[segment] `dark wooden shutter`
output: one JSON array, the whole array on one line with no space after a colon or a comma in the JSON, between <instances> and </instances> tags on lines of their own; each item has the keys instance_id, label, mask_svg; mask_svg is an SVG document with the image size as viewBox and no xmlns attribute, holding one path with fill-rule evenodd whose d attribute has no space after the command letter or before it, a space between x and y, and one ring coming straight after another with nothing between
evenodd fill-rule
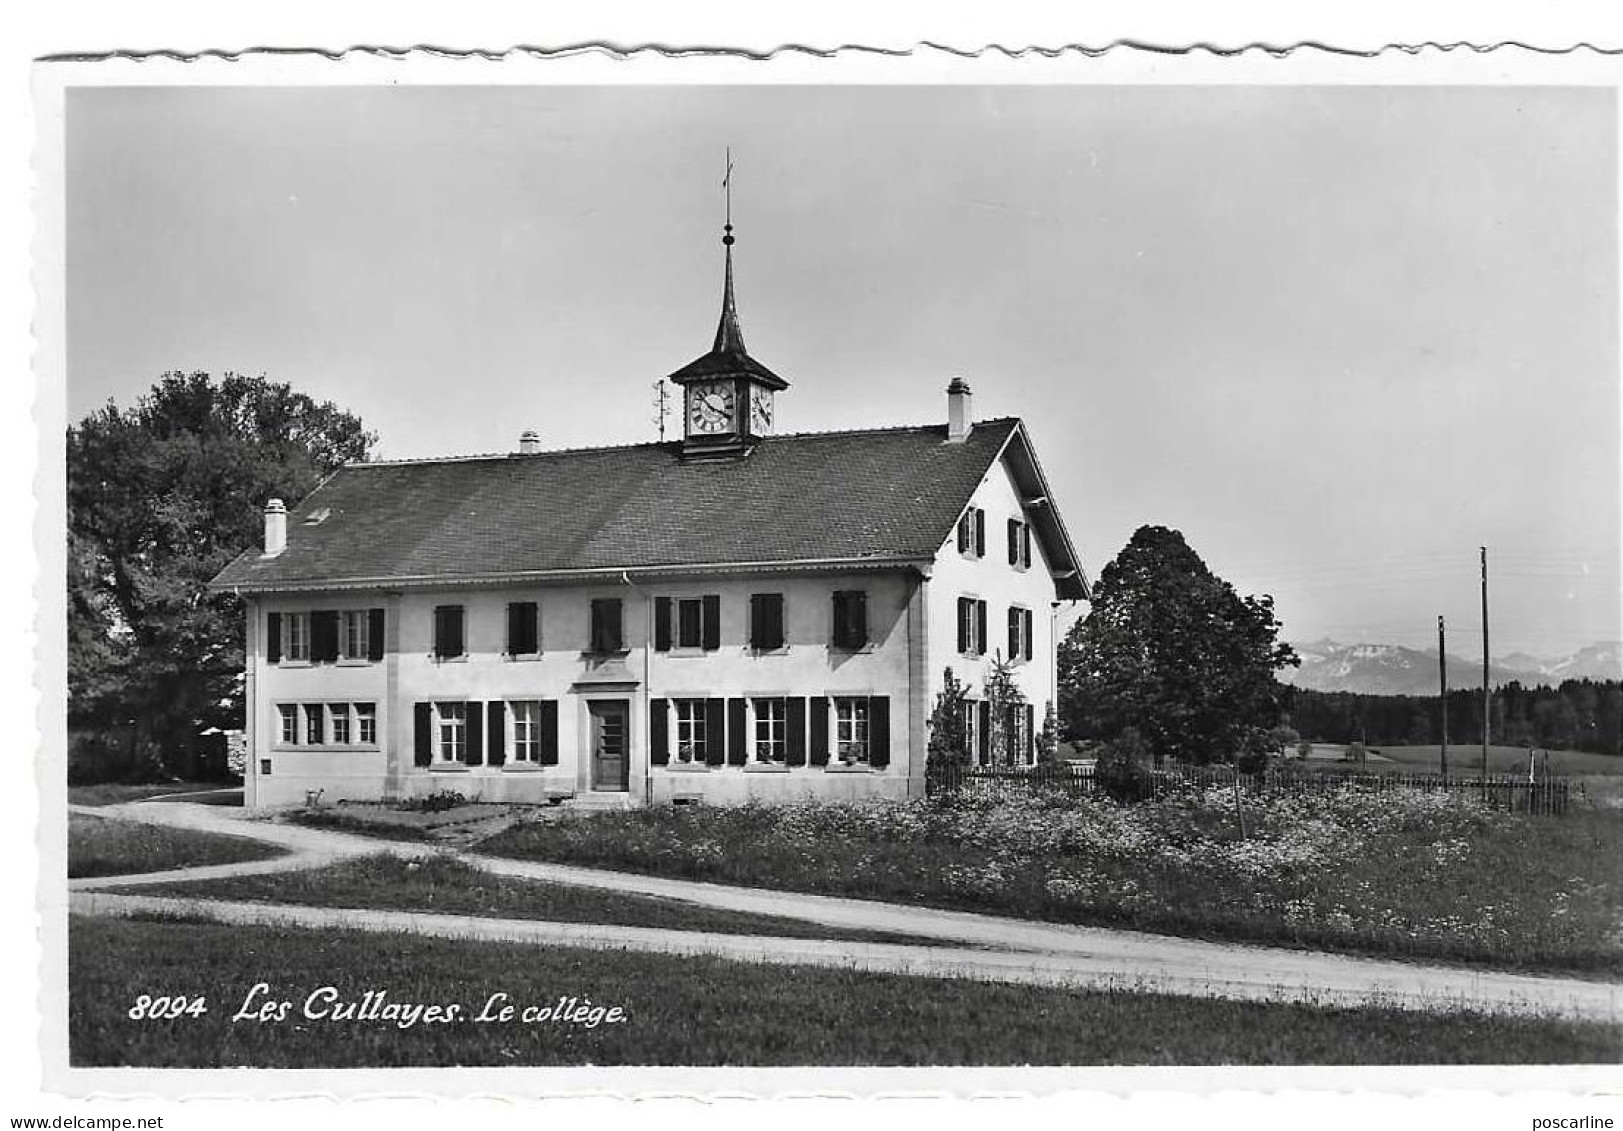
<instances>
[{"instance_id":1,"label":"dark wooden shutter","mask_svg":"<svg viewBox=\"0 0 1623 1131\"><path fill-rule=\"evenodd\" d=\"M874 767L888 767L890 752L890 714L888 697L882 696L869 697L869 764Z\"/></svg>"},{"instance_id":2,"label":"dark wooden shutter","mask_svg":"<svg viewBox=\"0 0 1623 1131\"><path fill-rule=\"evenodd\" d=\"M965 597L959 597L957 603L957 650L960 654L967 653L969 649L969 628L970 620L969 611L970 599Z\"/></svg>"},{"instance_id":3,"label":"dark wooden shutter","mask_svg":"<svg viewBox=\"0 0 1623 1131\"><path fill-rule=\"evenodd\" d=\"M979 727L978 728L977 753L979 760L983 763L987 762L990 751L990 703L982 699L977 705Z\"/></svg>"},{"instance_id":4,"label":"dark wooden shutter","mask_svg":"<svg viewBox=\"0 0 1623 1131\"><path fill-rule=\"evenodd\" d=\"M282 618L280 612L268 612L266 618L267 656L267 661L272 664L280 663L282 656L282 639L281 624Z\"/></svg>"},{"instance_id":5,"label":"dark wooden shutter","mask_svg":"<svg viewBox=\"0 0 1623 1131\"><path fill-rule=\"evenodd\" d=\"M483 765L485 760L483 719L484 707L483 702L473 701L465 705L466 750L465 763L470 766Z\"/></svg>"},{"instance_id":6,"label":"dark wooden shutter","mask_svg":"<svg viewBox=\"0 0 1623 1131\"><path fill-rule=\"evenodd\" d=\"M1034 622L1032 610L1023 610L1024 619L1023 648L1024 646L1023 658L1028 661L1033 658L1032 641Z\"/></svg>"},{"instance_id":7,"label":"dark wooden shutter","mask_svg":"<svg viewBox=\"0 0 1623 1131\"><path fill-rule=\"evenodd\" d=\"M384 608L373 608L368 611L368 659L375 662L383 660L385 652L386 617Z\"/></svg>"},{"instance_id":8,"label":"dark wooden shutter","mask_svg":"<svg viewBox=\"0 0 1623 1131\"><path fill-rule=\"evenodd\" d=\"M1029 569L1032 560L1031 547L1031 529L1029 524L1021 523L1021 564Z\"/></svg>"},{"instance_id":9,"label":"dark wooden shutter","mask_svg":"<svg viewBox=\"0 0 1623 1131\"><path fill-rule=\"evenodd\" d=\"M987 647L987 603L983 600L976 600L975 605L976 629L976 650L978 654L985 654Z\"/></svg>"},{"instance_id":10,"label":"dark wooden shutter","mask_svg":"<svg viewBox=\"0 0 1623 1131\"><path fill-rule=\"evenodd\" d=\"M847 592L837 590L832 593L832 630L831 643L837 647L846 647L846 625L847 621L846 604Z\"/></svg>"},{"instance_id":11,"label":"dark wooden shutter","mask_svg":"<svg viewBox=\"0 0 1623 1131\"><path fill-rule=\"evenodd\" d=\"M752 649L763 650L767 647L765 643L766 637L765 613L766 595L760 594L751 594L749 608L749 642Z\"/></svg>"},{"instance_id":12,"label":"dark wooden shutter","mask_svg":"<svg viewBox=\"0 0 1623 1131\"><path fill-rule=\"evenodd\" d=\"M825 766L829 760L829 745L828 722L829 699L825 696L813 696L808 699L807 706L809 717L809 759L811 765Z\"/></svg>"},{"instance_id":13,"label":"dark wooden shutter","mask_svg":"<svg viewBox=\"0 0 1623 1131\"><path fill-rule=\"evenodd\" d=\"M435 613L435 630L434 653L437 658L453 658L465 654L463 617L465 612L461 605L436 606Z\"/></svg>"},{"instance_id":14,"label":"dark wooden shutter","mask_svg":"<svg viewBox=\"0 0 1623 1131\"><path fill-rule=\"evenodd\" d=\"M652 765L667 765L669 760L668 725L668 700L661 698L655 698L650 701L649 710L650 760Z\"/></svg>"},{"instance_id":15,"label":"dark wooden shutter","mask_svg":"<svg viewBox=\"0 0 1623 1131\"><path fill-rule=\"evenodd\" d=\"M975 557L985 557L985 512L980 508L975 508L973 512L974 516L974 537Z\"/></svg>"},{"instance_id":16,"label":"dark wooden shutter","mask_svg":"<svg viewBox=\"0 0 1623 1131\"><path fill-rule=\"evenodd\" d=\"M656 651L669 651L671 647L671 609L672 603L670 597L658 597L655 601L654 647Z\"/></svg>"},{"instance_id":17,"label":"dark wooden shutter","mask_svg":"<svg viewBox=\"0 0 1623 1131\"><path fill-rule=\"evenodd\" d=\"M1008 564L1015 566L1019 565L1019 521L1015 519L1009 519L1007 523L1007 548Z\"/></svg>"},{"instance_id":18,"label":"dark wooden shutter","mask_svg":"<svg viewBox=\"0 0 1623 1131\"><path fill-rule=\"evenodd\" d=\"M420 702L414 705L414 742L415 762L416 766L428 766L432 764L433 756L433 734L432 703Z\"/></svg>"},{"instance_id":19,"label":"dark wooden shutter","mask_svg":"<svg viewBox=\"0 0 1623 1131\"><path fill-rule=\"evenodd\" d=\"M541 701L540 761L542 765L556 766L559 760L558 701L549 699Z\"/></svg>"},{"instance_id":20,"label":"dark wooden shutter","mask_svg":"<svg viewBox=\"0 0 1623 1131\"><path fill-rule=\"evenodd\" d=\"M849 591L847 595L848 639L848 647L855 649L865 646L868 642L868 636L866 606L866 591Z\"/></svg>"},{"instance_id":21,"label":"dark wooden shutter","mask_svg":"<svg viewBox=\"0 0 1623 1131\"><path fill-rule=\"evenodd\" d=\"M785 736L786 740L786 765L797 766L805 765L807 757L806 712L806 700L799 697L791 697L786 700Z\"/></svg>"},{"instance_id":22,"label":"dark wooden shutter","mask_svg":"<svg viewBox=\"0 0 1623 1131\"><path fill-rule=\"evenodd\" d=\"M622 617L623 607L620 599L613 598L604 600L605 612L605 651L616 652L623 649L623 622Z\"/></svg>"},{"instance_id":23,"label":"dark wooden shutter","mask_svg":"<svg viewBox=\"0 0 1623 1131\"><path fill-rule=\"evenodd\" d=\"M770 633L768 647L772 649L782 648L786 645L785 598L780 594L768 595L767 603Z\"/></svg>"},{"instance_id":24,"label":"dark wooden shutter","mask_svg":"<svg viewBox=\"0 0 1623 1131\"><path fill-rule=\"evenodd\" d=\"M972 537L972 511L966 511L957 525L957 548L960 553L968 551L971 545Z\"/></svg>"},{"instance_id":25,"label":"dark wooden shutter","mask_svg":"<svg viewBox=\"0 0 1623 1131\"><path fill-rule=\"evenodd\" d=\"M510 601L507 605L507 630L505 651L511 655L522 654L524 650L522 645L523 639L522 611L523 603Z\"/></svg>"},{"instance_id":26,"label":"dark wooden shutter","mask_svg":"<svg viewBox=\"0 0 1623 1131\"><path fill-rule=\"evenodd\" d=\"M720 595L705 595L702 600L702 641L701 645L704 650L717 650L720 646Z\"/></svg>"},{"instance_id":27,"label":"dark wooden shutter","mask_svg":"<svg viewBox=\"0 0 1623 1131\"><path fill-rule=\"evenodd\" d=\"M490 701L487 706L488 763L493 766L503 765L505 761L505 704L501 701Z\"/></svg>"},{"instance_id":28,"label":"dark wooden shutter","mask_svg":"<svg viewBox=\"0 0 1623 1131\"><path fill-rule=\"evenodd\" d=\"M311 662L335 662L338 657L338 612L332 610L314 611L310 617L311 629Z\"/></svg>"},{"instance_id":29,"label":"dark wooden shutter","mask_svg":"<svg viewBox=\"0 0 1623 1131\"><path fill-rule=\"evenodd\" d=\"M707 764L717 767L726 763L726 700L722 698L708 698L706 702L704 757Z\"/></svg>"},{"instance_id":30,"label":"dark wooden shutter","mask_svg":"<svg viewBox=\"0 0 1623 1131\"><path fill-rule=\"evenodd\" d=\"M1023 625L1023 610L1012 606L1008 609L1007 622L1008 644L1007 655L1011 661L1018 659L1022 653L1021 632Z\"/></svg>"},{"instance_id":31,"label":"dark wooden shutter","mask_svg":"<svg viewBox=\"0 0 1623 1131\"><path fill-rule=\"evenodd\" d=\"M728 717L728 734L727 761L733 765L745 765L747 761L747 751L748 743L746 701L742 698L732 698L727 701Z\"/></svg>"}]
</instances>

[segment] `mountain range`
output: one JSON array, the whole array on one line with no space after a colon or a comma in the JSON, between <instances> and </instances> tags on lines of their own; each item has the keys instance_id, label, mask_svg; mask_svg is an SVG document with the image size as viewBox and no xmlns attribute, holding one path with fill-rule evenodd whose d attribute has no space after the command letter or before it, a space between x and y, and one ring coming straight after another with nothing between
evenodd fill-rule
<instances>
[{"instance_id":1,"label":"mountain range","mask_svg":"<svg viewBox=\"0 0 1623 1131\"><path fill-rule=\"evenodd\" d=\"M1327 638L1312 642L1292 644L1302 659L1301 667L1281 672L1282 681L1313 690L1398 695L1436 695L1439 681L1437 650L1418 650L1396 645L1363 643L1346 645ZM1623 680L1623 643L1614 641L1591 644L1570 655L1554 659L1543 659L1520 652L1490 659L1489 682L1495 686L1514 681L1530 686L1540 684L1554 685L1569 679ZM1481 687L1481 658L1468 659L1448 654L1448 682L1451 690Z\"/></svg>"}]
</instances>

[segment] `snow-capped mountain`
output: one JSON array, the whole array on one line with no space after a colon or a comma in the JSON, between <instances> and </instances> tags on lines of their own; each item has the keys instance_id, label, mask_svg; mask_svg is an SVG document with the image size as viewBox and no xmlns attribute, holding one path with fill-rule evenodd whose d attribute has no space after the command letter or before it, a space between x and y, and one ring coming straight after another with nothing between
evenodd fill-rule
<instances>
[{"instance_id":1,"label":"snow-capped mountain","mask_svg":"<svg viewBox=\"0 0 1623 1131\"><path fill-rule=\"evenodd\" d=\"M1281 673L1283 681L1314 690L1401 695L1436 695L1439 677L1437 650L1417 650L1397 645L1375 644L1344 644L1328 639L1293 645L1303 661L1299 668ZM1554 684L1567 679L1623 679L1623 643L1605 642L1590 645L1569 656L1548 661L1519 652L1491 660L1488 677L1494 685L1517 681L1527 685ZM1481 685L1481 661L1449 654L1448 677L1450 688L1475 688Z\"/></svg>"}]
</instances>

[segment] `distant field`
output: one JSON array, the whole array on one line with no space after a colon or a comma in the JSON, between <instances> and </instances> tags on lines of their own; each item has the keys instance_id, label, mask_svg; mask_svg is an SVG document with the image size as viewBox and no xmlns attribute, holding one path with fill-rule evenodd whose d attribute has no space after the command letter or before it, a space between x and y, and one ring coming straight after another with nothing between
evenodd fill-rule
<instances>
[{"instance_id":1,"label":"distant field","mask_svg":"<svg viewBox=\"0 0 1623 1131\"><path fill-rule=\"evenodd\" d=\"M1589 775L1623 775L1623 758L1586 752L1549 750L1548 769L1551 774L1572 776ZM1375 745L1370 750L1390 762L1414 772L1436 772L1440 770L1440 747L1436 745ZM1489 773L1526 773L1528 750L1524 747L1489 745ZM1480 769L1482 749L1480 745L1449 745L1450 773L1474 773ZM1542 755L1538 761L1541 773L1545 764Z\"/></svg>"}]
</instances>

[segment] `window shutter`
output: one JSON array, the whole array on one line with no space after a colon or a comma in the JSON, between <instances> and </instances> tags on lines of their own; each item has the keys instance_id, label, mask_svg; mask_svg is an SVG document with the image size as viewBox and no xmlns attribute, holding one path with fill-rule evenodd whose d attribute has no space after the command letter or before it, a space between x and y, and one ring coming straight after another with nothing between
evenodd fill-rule
<instances>
[{"instance_id":1,"label":"window shutter","mask_svg":"<svg viewBox=\"0 0 1623 1131\"><path fill-rule=\"evenodd\" d=\"M773 649L783 648L786 644L785 599L782 594L768 595L767 604L770 630L769 647Z\"/></svg>"},{"instance_id":2,"label":"window shutter","mask_svg":"<svg viewBox=\"0 0 1623 1131\"><path fill-rule=\"evenodd\" d=\"M974 516L974 537L975 557L985 557L985 512L980 508L975 508L973 512Z\"/></svg>"},{"instance_id":3,"label":"window shutter","mask_svg":"<svg viewBox=\"0 0 1623 1131\"><path fill-rule=\"evenodd\" d=\"M742 698L732 698L727 700L728 718L728 762L733 765L746 765L748 743L746 701Z\"/></svg>"},{"instance_id":4,"label":"window shutter","mask_svg":"<svg viewBox=\"0 0 1623 1131\"><path fill-rule=\"evenodd\" d=\"M311 613L311 658L313 662L336 662L338 655L338 623L339 615L337 611L325 610Z\"/></svg>"},{"instance_id":5,"label":"window shutter","mask_svg":"<svg viewBox=\"0 0 1623 1131\"><path fill-rule=\"evenodd\" d=\"M281 615L277 612L268 612L266 618L267 656L267 661L272 664L281 663L282 653Z\"/></svg>"},{"instance_id":6,"label":"window shutter","mask_svg":"<svg viewBox=\"0 0 1623 1131\"><path fill-rule=\"evenodd\" d=\"M957 526L957 548L960 553L968 551L971 545L972 529L972 511L967 511L961 517Z\"/></svg>"},{"instance_id":7,"label":"window shutter","mask_svg":"<svg viewBox=\"0 0 1623 1131\"><path fill-rule=\"evenodd\" d=\"M990 703L982 699L977 705L979 720L978 748L977 753L979 761L983 764L987 761L990 751Z\"/></svg>"},{"instance_id":8,"label":"window shutter","mask_svg":"<svg viewBox=\"0 0 1623 1131\"><path fill-rule=\"evenodd\" d=\"M869 765L875 767L884 767L889 765L890 745L890 721L889 698L885 696L874 696L869 698Z\"/></svg>"},{"instance_id":9,"label":"window shutter","mask_svg":"<svg viewBox=\"0 0 1623 1131\"><path fill-rule=\"evenodd\" d=\"M1021 523L1021 562L1023 566L1029 568L1032 560L1031 547L1031 529L1029 524Z\"/></svg>"},{"instance_id":10,"label":"window shutter","mask_svg":"<svg viewBox=\"0 0 1623 1131\"><path fill-rule=\"evenodd\" d=\"M452 658L465 654L463 617L464 611L462 606L440 606L435 609L435 632L434 653L437 658Z\"/></svg>"},{"instance_id":11,"label":"window shutter","mask_svg":"<svg viewBox=\"0 0 1623 1131\"><path fill-rule=\"evenodd\" d=\"M985 654L987 641L987 603L983 600L976 600L975 605L976 629L976 650L978 654Z\"/></svg>"},{"instance_id":12,"label":"window shutter","mask_svg":"<svg viewBox=\"0 0 1623 1131\"><path fill-rule=\"evenodd\" d=\"M485 761L483 720L484 714L484 704L477 701L467 702L465 709L467 750L465 761L468 766L482 765Z\"/></svg>"},{"instance_id":13,"label":"window shutter","mask_svg":"<svg viewBox=\"0 0 1623 1131\"><path fill-rule=\"evenodd\" d=\"M1008 610L1007 621L1008 643L1007 655L1011 661L1018 659L1022 653L1021 636L1021 629L1023 625L1023 610L1012 606Z\"/></svg>"},{"instance_id":14,"label":"window shutter","mask_svg":"<svg viewBox=\"0 0 1623 1131\"><path fill-rule=\"evenodd\" d=\"M1033 655L1033 649L1032 640L1034 623L1033 612L1029 609L1023 611L1024 619L1023 647L1024 649L1023 656L1025 660L1030 661Z\"/></svg>"},{"instance_id":15,"label":"window shutter","mask_svg":"<svg viewBox=\"0 0 1623 1131\"><path fill-rule=\"evenodd\" d=\"M752 594L750 598L749 629L749 641L751 649L762 650L766 648L766 636L765 609L767 601L766 596L761 594Z\"/></svg>"},{"instance_id":16,"label":"window shutter","mask_svg":"<svg viewBox=\"0 0 1623 1131\"><path fill-rule=\"evenodd\" d=\"M623 647L622 603L619 598L605 599L606 651L620 651Z\"/></svg>"},{"instance_id":17,"label":"window shutter","mask_svg":"<svg viewBox=\"0 0 1623 1131\"><path fill-rule=\"evenodd\" d=\"M848 615L846 610L848 594L844 591L835 590L832 595L833 605L831 643L837 647L848 647L846 636Z\"/></svg>"},{"instance_id":18,"label":"window shutter","mask_svg":"<svg viewBox=\"0 0 1623 1131\"><path fill-rule=\"evenodd\" d=\"M710 698L706 701L705 722L705 760L708 765L717 766L725 764L726 758L726 700L722 698Z\"/></svg>"},{"instance_id":19,"label":"window shutter","mask_svg":"<svg viewBox=\"0 0 1623 1131\"><path fill-rule=\"evenodd\" d=\"M667 652L671 647L671 609L672 603L670 597L658 597L655 601L655 624L654 631L655 639L654 646L656 651Z\"/></svg>"},{"instance_id":20,"label":"window shutter","mask_svg":"<svg viewBox=\"0 0 1623 1131\"><path fill-rule=\"evenodd\" d=\"M668 727L668 701L663 698L655 698L650 701L649 711L650 759L652 765L667 765L669 760Z\"/></svg>"},{"instance_id":21,"label":"window shutter","mask_svg":"<svg viewBox=\"0 0 1623 1131\"><path fill-rule=\"evenodd\" d=\"M809 716L809 763L818 766L827 765L829 758L829 742L828 727L829 699L825 696L813 696L808 699L807 706Z\"/></svg>"},{"instance_id":22,"label":"window shutter","mask_svg":"<svg viewBox=\"0 0 1623 1131\"><path fill-rule=\"evenodd\" d=\"M505 716L506 710L504 702L498 700L488 702L488 763L493 766L503 765L505 761Z\"/></svg>"},{"instance_id":23,"label":"window shutter","mask_svg":"<svg viewBox=\"0 0 1623 1131\"><path fill-rule=\"evenodd\" d=\"M851 611L851 647L860 648L866 645L869 641L866 611L866 591L852 591L848 605Z\"/></svg>"},{"instance_id":24,"label":"window shutter","mask_svg":"<svg viewBox=\"0 0 1623 1131\"><path fill-rule=\"evenodd\" d=\"M702 600L702 649L707 650L717 650L720 646L720 595L705 595Z\"/></svg>"},{"instance_id":25,"label":"window shutter","mask_svg":"<svg viewBox=\"0 0 1623 1131\"><path fill-rule=\"evenodd\" d=\"M970 618L969 613L970 599L965 597L959 597L957 604L957 650L960 654L967 653L969 649L969 638Z\"/></svg>"},{"instance_id":26,"label":"window shutter","mask_svg":"<svg viewBox=\"0 0 1623 1131\"><path fill-rule=\"evenodd\" d=\"M507 606L507 630L505 651L510 655L517 655L523 653L522 640L523 629L522 620L522 603L510 602Z\"/></svg>"},{"instance_id":27,"label":"window shutter","mask_svg":"<svg viewBox=\"0 0 1623 1131\"><path fill-rule=\"evenodd\" d=\"M368 611L368 659L375 662L383 660L385 649L385 631L386 627L385 610L381 608L373 608Z\"/></svg>"},{"instance_id":28,"label":"window shutter","mask_svg":"<svg viewBox=\"0 0 1623 1131\"><path fill-rule=\"evenodd\" d=\"M559 762L558 701L549 699L541 702L540 760L542 765L556 766Z\"/></svg>"},{"instance_id":29,"label":"window shutter","mask_svg":"<svg viewBox=\"0 0 1623 1131\"><path fill-rule=\"evenodd\" d=\"M1008 561L1010 565L1015 566L1019 565L1020 544L1019 521L1015 519L1009 519L1007 523L1007 541Z\"/></svg>"},{"instance_id":30,"label":"window shutter","mask_svg":"<svg viewBox=\"0 0 1623 1131\"><path fill-rule=\"evenodd\" d=\"M433 750L432 719L432 703L420 702L414 705L414 739L415 765L420 766L428 766L432 764Z\"/></svg>"},{"instance_id":31,"label":"window shutter","mask_svg":"<svg viewBox=\"0 0 1623 1131\"><path fill-rule=\"evenodd\" d=\"M799 697L791 697L786 700L785 736L786 740L786 765L791 766L806 765L806 700Z\"/></svg>"}]
</instances>

